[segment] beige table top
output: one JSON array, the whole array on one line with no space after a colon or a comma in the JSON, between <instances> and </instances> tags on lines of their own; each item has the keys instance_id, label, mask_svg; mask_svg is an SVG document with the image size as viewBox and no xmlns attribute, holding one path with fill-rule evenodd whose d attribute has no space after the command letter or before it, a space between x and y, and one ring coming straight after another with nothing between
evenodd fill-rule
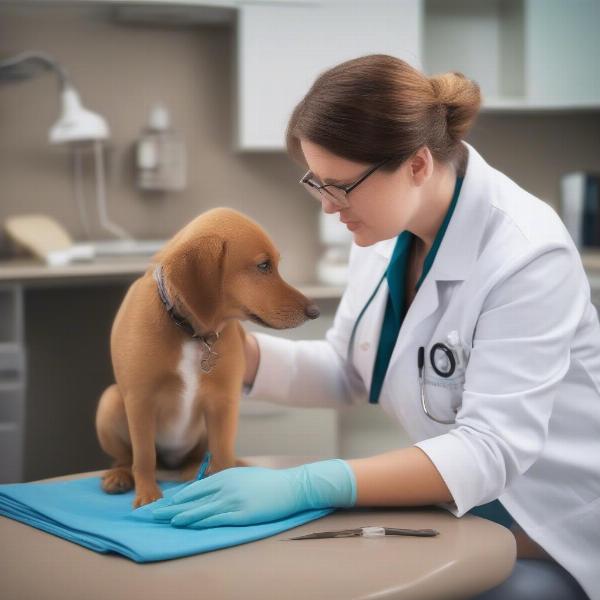
<instances>
[{"instance_id":1,"label":"beige table top","mask_svg":"<svg viewBox=\"0 0 600 600\"><path fill-rule=\"evenodd\" d=\"M421 599L468 598L503 581L512 571L516 554L515 538L505 527L471 515L459 519L438 508L411 509L358 509L337 511L323 518L259 541L175 560L139 564L116 554L101 554L10 519L0 517L0 597L10 600L110 600L128 599L161 600L171 597L177 600L200 599L317 599ZM441 534L433 538L401 537L331 539L290 541L285 538L317 531L378 525L403 528L436 528ZM246 457L251 464L279 468L315 460L295 457ZM53 480L100 475L103 470L57 478ZM175 479L172 475L159 470L158 479Z\"/></svg>"}]
</instances>

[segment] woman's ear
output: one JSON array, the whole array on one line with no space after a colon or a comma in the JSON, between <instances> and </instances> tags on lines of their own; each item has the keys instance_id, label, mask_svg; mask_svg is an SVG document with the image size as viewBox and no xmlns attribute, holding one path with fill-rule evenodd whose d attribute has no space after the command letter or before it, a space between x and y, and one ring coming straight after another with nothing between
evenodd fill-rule
<instances>
[{"instance_id":1,"label":"woman's ear","mask_svg":"<svg viewBox=\"0 0 600 600\"><path fill-rule=\"evenodd\" d=\"M411 177L415 185L420 185L426 181L431 175L433 171L433 157L428 147L427 146L423 146L417 150L409 160L410 177Z\"/></svg>"},{"instance_id":2,"label":"woman's ear","mask_svg":"<svg viewBox=\"0 0 600 600\"><path fill-rule=\"evenodd\" d=\"M214 321L220 305L223 299L223 291L227 249L227 242L215 234L196 238L180 243L176 249L168 254L162 261L163 271L172 301L181 305L190 312L202 326L205 332L210 331L217 325Z\"/></svg>"}]
</instances>

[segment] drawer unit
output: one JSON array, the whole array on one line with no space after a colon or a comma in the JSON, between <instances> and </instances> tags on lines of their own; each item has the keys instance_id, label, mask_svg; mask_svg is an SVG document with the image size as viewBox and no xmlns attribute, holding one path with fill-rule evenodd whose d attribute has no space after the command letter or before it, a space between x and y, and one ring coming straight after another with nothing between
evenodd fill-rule
<instances>
[{"instance_id":1,"label":"drawer unit","mask_svg":"<svg viewBox=\"0 0 600 600\"><path fill-rule=\"evenodd\" d=\"M20 285L0 285L0 343L11 342L20 343L23 339L23 293Z\"/></svg>"},{"instance_id":2,"label":"drawer unit","mask_svg":"<svg viewBox=\"0 0 600 600\"><path fill-rule=\"evenodd\" d=\"M14 424L6 424L0 423L0 483L13 483L22 482L23 474L23 428Z\"/></svg>"},{"instance_id":3,"label":"drawer unit","mask_svg":"<svg viewBox=\"0 0 600 600\"><path fill-rule=\"evenodd\" d=\"M12 343L0 343L0 382L11 381L22 381L25 369L25 353L23 348L20 344Z\"/></svg>"},{"instance_id":4,"label":"drawer unit","mask_svg":"<svg viewBox=\"0 0 600 600\"><path fill-rule=\"evenodd\" d=\"M24 421L24 401L25 397L23 384L20 382L7 383L0 380L0 424L21 426Z\"/></svg>"},{"instance_id":5,"label":"drawer unit","mask_svg":"<svg viewBox=\"0 0 600 600\"><path fill-rule=\"evenodd\" d=\"M24 432L26 365L26 357L23 341L23 291L20 285L0 285L0 483L14 483L23 481L24 465L24 453L23 448Z\"/></svg>"}]
</instances>

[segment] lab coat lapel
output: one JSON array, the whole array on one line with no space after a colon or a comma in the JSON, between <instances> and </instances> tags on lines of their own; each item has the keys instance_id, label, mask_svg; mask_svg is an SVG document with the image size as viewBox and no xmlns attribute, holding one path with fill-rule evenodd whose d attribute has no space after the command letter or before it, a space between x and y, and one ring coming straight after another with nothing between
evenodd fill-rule
<instances>
[{"instance_id":1,"label":"lab coat lapel","mask_svg":"<svg viewBox=\"0 0 600 600\"><path fill-rule=\"evenodd\" d=\"M389 289L385 278L372 301L369 309L365 312L360 324L360 334L357 334L353 358L365 382L371 383L381 329L383 322ZM375 256L373 268L369 270L369 281L365 281L365 290L373 290L387 269L389 259L385 257L387 250L385 246L390 246L389 255L391 256L395 242L395 238L376 243L379 251ZM360 304L363 307L372 292L369 291Z\"/></svg>"},{"instance_id":2,"label":"lab coat lapel","mask_svg":"<svg viewBox=\"0 0 600 600\"><path fill-rule=\"evenodd\" d=\"M428 275L437 281L462 281L466 279L478 257L482 237L491 207L491 182L494 176L494 169L488 165L477 151L470 145L465 143L469 151L468 163L460 194L453 214L443 238L434 262Z\"/></svg>"},{"instance_id":3,"label":"lab coat lapel","mask_svg":"<svg viewBox=\"0 0 600 600\"><path fill-rule=\"evenodd\" d=\"M388 368L388 374L392 371L395 363L401 356L416 360L416 349L427 342L431 325L428 318L436 313L440 303L439 287L451 282L462 281L466 278L478 256L482 236L490 209L489 183L494 171L476 151L473 147L465 143L469 151L468 163L459 198L431 268L422 283L404 318ZM378 245L378 252L383 253L389 252L390 257L393 245Z\"/></svg>"}]
</instances>

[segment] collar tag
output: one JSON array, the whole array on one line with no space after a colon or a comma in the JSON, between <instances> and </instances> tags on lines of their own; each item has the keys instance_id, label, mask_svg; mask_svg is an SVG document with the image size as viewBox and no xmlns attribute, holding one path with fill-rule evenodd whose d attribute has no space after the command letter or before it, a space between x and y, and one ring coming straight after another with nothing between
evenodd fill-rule
<instances>
[{"instance_id":1,"label":"collar tag","mask_svg":"<svg viewBox=\"0 0 600 600\"><path fill-rule=\"evenodd\" d=\"M203 352L203 356L200 362L201 370L206 373L210 372L216 364L216 361L219 354L212 348L218 339L218 333L211 333L204 337L192 336L193 338L198 340L202 345Z\"/></svg>"}]
</instances>

